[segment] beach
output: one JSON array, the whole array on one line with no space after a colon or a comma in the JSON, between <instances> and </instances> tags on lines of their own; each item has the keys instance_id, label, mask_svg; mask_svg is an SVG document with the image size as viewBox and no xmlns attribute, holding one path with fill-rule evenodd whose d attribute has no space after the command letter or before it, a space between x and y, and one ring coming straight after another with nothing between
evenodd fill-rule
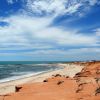
<instances>
[{"instance_id":1,"label":"beach","mask_svg":"<svg viewBox=\"0 0 100 100\"><path fill-rule=\"evenodd\" d=\"M44 73L39 75L28 77L3 83L0 84L0 90L1 88L0 94L1 92L0 100L37 100L74 100L100 100L100 95L98 95L100 91L99 89L100 81L99 79L98 84L95 79L96 78L100 79L99 78L100 76L100 72L97 72L97 68L99 71L100 66L100 62L95 62L97 63L91 62L89 63L80 63L64 64L62 63L58 65L62 67L62 68L57 70ZM9 90L12 89L12 91ZM96 92L97 89L97 94ZM15 91L14 89L15 87ZM3 88L3 92L2 90ZM7 93L8 92L10 93Z\"/></svg>"},{"instance_id":2,"label":"beach","mask_svg":"<svg viewBox=\"0 0 100 100\"><path fill-rule=\"evenodd\" d=\"M19 79L6 82L0 83L0 87L12 85L18 85L30 82L41 82L45 79L51 77L53 75L58 74L58 73L63 75L67 75L71 77L72 77L77 73L81 71L84 66L78 66L77 68L77 65L62 64L61 64L57 64L56 66L61 66L61 69L59 69L52 71L47 72L37 75L33 76L35 75L32 76Z\"/></svg>"}]
</instances>

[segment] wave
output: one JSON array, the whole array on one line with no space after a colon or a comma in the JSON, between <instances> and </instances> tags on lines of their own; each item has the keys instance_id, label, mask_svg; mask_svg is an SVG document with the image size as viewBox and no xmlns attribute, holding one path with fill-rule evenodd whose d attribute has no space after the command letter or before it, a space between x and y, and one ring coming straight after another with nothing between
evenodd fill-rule
<instances>
[{"instance_id":1,"label":"wave","mask_svg":"<svg viewBox=\"0 0 100 100\"><path fill-rule=\"evenodd\" d=\"M46 72L48 71L42 71L40 72L32 73L34 72L29 73L31 72L26 72L14 73L12 74L16 74L16 75L16 76L12 76L12 77L1 79L0 82L1 83L12 81L19 79L20 79L33 76L41 74ZM22 75L21 76L17 76L17 75L18 75ZM26 73L27 73L27 74L26 75ZM23 76L23 74L24 74L24 75Z\"/></svg>"},{"instance_id":2,"label":"wave","mask_svg":"<svg viewBox=\"0 0 100 100\"><path fill-rule=\"evenodd\" d=\"M34 72L13 72L10 74L15 75L27 75Z\"/></svg>"},{"instance_id":3,"label":"wave","mask_svg":"<svg viewBox=\"0 0 100 100\"><path fill-rule=\"evenodd\" d=\"M57 64L25 64L21 65L1 65L0 67L1 67L0 71L1 69L0 73L2 73L0 75L2 76L5 75L4 77L6 78L3 78L1 77L0 82L1 83L15 80L23 78L37 75L43 73L55 70L60 69L61 69L61 67L56 65ZM28 67L28 71L27 69Z\"/></svg>"}]
</instances>

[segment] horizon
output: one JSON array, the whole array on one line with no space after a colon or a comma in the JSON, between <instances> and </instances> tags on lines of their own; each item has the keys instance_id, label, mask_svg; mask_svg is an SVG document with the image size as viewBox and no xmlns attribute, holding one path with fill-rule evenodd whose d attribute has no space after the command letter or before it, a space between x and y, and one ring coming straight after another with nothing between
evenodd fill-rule
<instances>
[{"instance_id":1,"label":"horizon","mask_svg":"<svg viewBox=\"0 0 100 100\"><path fill-rule=\"evenodd\" d=\"M99 59L90 59L78 60L68 60L64 59L66 60L0 60L0 62L18 62L22 61L26 62L24 61L28 62L26 61L33 62L50 62L48 61L53 62L57 62L55 61L59 62L61 61L62 62L83 62L87 61L85 62L92 61L100 61Z\"/></svg>"},{"instance_id":2,"label":"horizon","mask_svg":"<svg viewBox=\"0 0 100 100\"><path fill-rule=\"evenodd\" d=\"M100 8L100 1L98 0L46 0L0 0L0 61L53 61L67 61L89 61L93 60L100 61Z\"/></svg>"},{"instance_id":3,"label":"horizon","mask_svg":"<svg viewBox=\"0 0 100 100\"><path fill-rule=\"evenodd\" d=\"M89 61L0 61L0 65L15 65L19 64L17 65L30 64L50 64L63 63L81 63L88 62L86 63L92 62L96 61L94 62L100 62L100 60L91 60Z\"/></svg>"}]
</instances>

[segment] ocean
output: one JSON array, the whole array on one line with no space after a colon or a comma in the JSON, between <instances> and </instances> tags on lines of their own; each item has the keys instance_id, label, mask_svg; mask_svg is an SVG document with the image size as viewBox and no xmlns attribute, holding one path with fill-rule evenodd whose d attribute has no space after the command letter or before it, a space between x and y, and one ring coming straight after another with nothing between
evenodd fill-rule
<instances>
[{"instance_id":1,"label":"ocean","mask_svg":"<svg viewBox=\"0 0 100 100\"><path fill-rule=\"evenodd\" d=\"M53 65L51 64L58 63L62 63L60 62L55 62L57 61L53 62L55 61L51 62L45 62L39 61L41 62L37 61L35 62L33 61L0 61L0 83L9 81L18 79L31 76L36 75L50 71L56 70L60 68L62 68L55 65Z\"/></svg>"}]
</instances>

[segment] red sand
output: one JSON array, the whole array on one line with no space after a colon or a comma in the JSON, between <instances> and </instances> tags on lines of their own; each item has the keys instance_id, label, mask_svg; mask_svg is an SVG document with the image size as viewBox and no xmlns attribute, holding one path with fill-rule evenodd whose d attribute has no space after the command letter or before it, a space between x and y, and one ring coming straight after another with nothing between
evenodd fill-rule
<instances>
[{"instance_id":1,"label":"red sand","mask_svg":"<svg viewBox=\"0 0 100 100\"><path fill-rule=\"evenodd\" d=\"M85 63L86 67L82 70L83 71L79 73L73 78L67 78L63 76L52 77L52 78L47 79L47 82L35 83L30 83L19 86L16 87L19 87L18 91L16 93L10 94L4 96L0 96L0 100L100 100L100 89L97 88L100 88L100 62L92 62L90 63ZM99 89L98 90L98 91L95 90Z\"/></svg>"}]
</instances>

